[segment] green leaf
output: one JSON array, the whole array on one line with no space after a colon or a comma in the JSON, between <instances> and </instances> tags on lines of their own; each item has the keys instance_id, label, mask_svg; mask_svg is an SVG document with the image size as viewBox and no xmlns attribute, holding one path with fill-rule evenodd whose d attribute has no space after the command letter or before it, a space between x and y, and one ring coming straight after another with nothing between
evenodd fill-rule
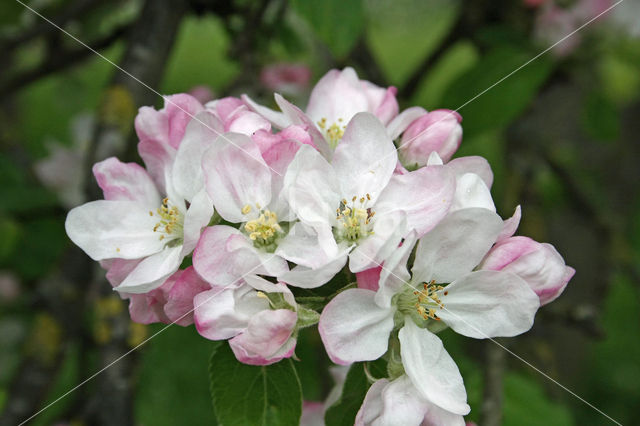
<instances>
[{"instance_id":1,"label":"green leaf","mask_svg":"<svg viewBox=\"0 0 640 426\"><path fill-rule=\"evenodd\" d=\"M351 50L359 38L364 26L364 15L362 2L358 0L326 0L320 1L292 0L291 4L294 10L309 23L321 40L325 42L334 55L339 58L346 56Z\"/></svg>"},{"instance_id":2,"label":"green leaf","mask_svg":"<svg viewBox=\"0 0 640 426\"><path fill-rule=\"evenodd\" d=\"M367 42L371 49L373 55L392 84L402 86L414 71L439 44L452 28L460 9L460 2L451 0L434 0L430 1L416 0L396 0L392 2L387 0L368 0L366 4L367 16L369 23L367 30Z\"/></svg>"},{"instance_id":3,"label":"green leaf","mask_svg":"<svg viewBox=\"0 0 640 426\"><path fill-rule=\"evenodd\" d=\"M249 426L254 425L290 425L295 426L299 424L302 408L302 395L300 382L295 368L290 358L268 366L253 366L240 363L235 357L228 344L223 344L213 351L210 363L210 377L212 401L218 422L224 426L241 425Z\"/></svg>"},{"instance_id":4,"label":"green leaf","mask_svg":"<svg viewBox=\"0 0 640 426\"><path fill-rule=\"evenodd\" d=\"M540 88L552 71L553 63L546 57L541 57L514 72L532 58L532 54L524 50L504 46L492 50L481 59L476 66L461 76L452 84L443 97L443 108L458 110L464 118L463 127L466 135L478 134L485 131L504 127L521 114L530 104Z\"/></svg>"},{"instance_id":5,"label":"green leaf","mask_svg":"<svg viewBox=\"0 0 640 426\"><path fill-rule=\"evenodd\" d=\"M480 55L477 49L471 42L465 41L461 41L450 47L426 75L412 96L412 104L423 106L428 110L436 109L440 107L440 103L443 95L452 82L474 66L478 62Z\"/></svg>"},{"instance_id":6,"label":"green leaf","mask_svg":"<svg viewBox=\"0 0 640 426\"><path fill-rule=\"evenodd\" d=\"M381 359L374 362L360 363L354 363L347 374L340 397L332 406L328 408L325 414L325 424L334 426L352 426L359 409L371 384L367 377L366 367L371 376L378 378L386 377L386 362Z\"/></svg>"},{"instance_id":7,"label":"green leaf","mask_svg":"<svg viewBox=\"0 0 640 426\"><path fill-rule=\"evenodd\" d=\"M135 425L172 426L178 425L201 426L211 426L216 424L214 415L211 409L211 400L209 392L208 364L213 346L222 342L212 342L199 335L194 327L171 326L162 331L161 338L153 339L142 348L135 398ZM153 324L148 327L148 336L163 330L164 324Z\"/></svg>"}]
</instances>

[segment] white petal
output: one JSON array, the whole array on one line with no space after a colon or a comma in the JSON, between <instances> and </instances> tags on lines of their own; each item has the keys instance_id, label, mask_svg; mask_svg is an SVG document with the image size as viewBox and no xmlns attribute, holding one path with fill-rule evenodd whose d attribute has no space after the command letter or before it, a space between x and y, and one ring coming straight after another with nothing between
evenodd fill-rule
<instances>
[{"instance_id":1,"label":"white petal","mask_svg":"<svg viewBox=\"0 0 640 426\"><path fill-rule=\"evenodd\" d=\"M195 119L191 120L187 126L181 143L178 149L173 167L173 183L176 191L189 201L204 187L204 181L202 167L202 157L207 150L216 143L219 136L224 130L222 125L218 119L209 111L204 111L197 114Z\"/></svg>"},{"instance_id":2,"label":"white petal","mask_svg":"<svg viewBox=\"0 0 640 426\"><path fill-rule=\"evenodd\" d=\"M414 281L426 282L433 279L439 283L449 283L466 274L478 265L495 241L502 228L502 220L497 214L486 209L477 208L459 210L448 215L431 231L421 238L417 248L413 271Z\"/></svg>"},{"instance_id":3,"label":"white petal","mask_svg":"<svg viewBox=\"0 0 640 426\"><path fill-rule=\"evenodd\" d=\"M181 250L181 245L176 247L166 248L158 253L148 257L139 263L120 285L114 289L120 292L139 294L140 293L145 293L158 287L163 283L165 278L174 273L179 267L182 261Z\"/></svg>"},{"instance_id":4,"label":"white petal","mask_svg":"<svg viewBox=\"0 0 640 426\"><path fill-rule=\"evenodd\" d=\"M376 425L396 425L400 426L421 425L427 410L431 405L420 394L413 384L408 376L404 375L390 383L382 390L382 398L383 410Z\"/></svg>"},{"instance_id":5,"label":"white petal","mask_svg":"<svg viewBox=\"0 0 640 426\"><path fill-rule=\"evenodd\" d=\"M332 223L336 214L335 210L340 206L339 186L334 172L329 163L314 149L307 145L303 145L298 151L290 165L285 176L283 193L293 211L303 223L313 226L327 225Z\"/></svg>"},{"instance_id":6,"label":"white petal","mask_svg":"<svg viewBox=\"0 0 640 426\"><path fill-rule=\"evenodd\" d=\"M411 107L403 111L392 120L387 126L387 131L390 138L394 140L400 136L413 121L428 112L424 108L418 107Z\"/></svg>"},{"instance_id":7,"label":"white petal","mask_svg":"<svg viewBox=\"0 0 640 426\"><path fill-rule=\"evenodd\" d=\"M391 306L391 300L394 295L403 289L405 285L409 285L410 275L407 269L407 261L414 247L416 240L415 232L411 232L403 242L403 244L393 252L385 262L380 273L379 288L376 293L375 300L378 305L385 308Z\"/></svg>"},{"instance_id":8,"label":"white petal","mask_svg":"<svg viewBox=\"0 0 640 426\"><path fill-rule=\"evenodd\" d=\"M393 318L394 310L381 308L375 304L374 297L375 293L369 290L359 289L349 289L338 294L323 310L318 327L323 342L331 360L336 363L343 365L358 361L374 360L382 356L387 350L389 336L393 328L394 323Z\"/></svg>"},{"instance_id":9,"label":"white petal","mask_svg":"<svg viewBox=\"0 0 640 426\"><path fill-rule=\"evenodd\" d=\"M327 119L329 126L333 123L338 123L338 119L342 119L342 123L348 123L356 113L369 110L369 101L359 79L355 71L352 68L348 67L342 71L336 70L331 70L321 78L313 89L310 96L308 105L306 109L307 114L315 121L319 121L323 118Z\"/></svg>"},{"instance_id":10,"label":"white petal","mask_svg":"<svg viewBox=\"0 0 640 426\"><path fill-rule=\"evenodd\" d=\"M454 211L466 208L484 208L495 212L496 210L488 187L478 174L471 173L467 173L456 178L456 188L454 200L452 205L450 211Z\"/></svg>"},{"instance_id":11,"label":"white petal","mask_svg":"<svg viewBox=\"0 0 640 426\"><path fill-rule=\"evenodd\" d=\"M497 239L498 242L514 235L519 225L521 218L521 207L519 204L515 209L514 214L503 222L503 228L500 234Z\"/></svg>"},{"instance_id":12,"label":"white petal","mask_svg":"<svg viewBox=\"0 0 640 426\"><path fill-rule=\"evenodd\" d=\"M473 424L470 422L466 424L464 418L462 415L450 412L433 404L429 404L421 426L464 426L468 424Z\"/></svg>"},{"instance_id":13,"label":"white petal","mask_svg":"<svg viewBox=\"0 0 640 426\"><path fill-rule=\"evenodd\" d=\"M489 164L485 158L478 156L466 156L453 159L448 162L447 166L453 171L456 176L461 176L466 173L473 173L479 175L485 183L488 188L491 188L493 181L493 173Z\"/></svg>"},{"instance_id":14,"label":"white petal","mask_svg":"<svg viewBox=\"0 0 640 426\"><path fill-rule=\"evenodd\" d=\"M333 154L332 150L323 134L318 129L312 119L305 114L297 107L289 102L280 95L276 93L274 96L277 103L283 112L293 124L301 126L310 134L316 148L325 158L330 159Z\"/></svg>"},{"instance_id":15,"label":"white petal","mask_svg":"<svg viewBox=\"0 0 640 426\"><path fill-rule=\"evenodd\" d=\"M335 151L332 164L340 184L343 196L348 199L354 196L361 197L370 194L371 198L370 204L375 204L376 200L389 181L397 164L397 153L394 145L381 122L373 115L369 113L358 113L351 120L340 143Z\"/></svg>"},{"instance_id":16,"label":"white petal","mask_svg":"<svg viewBox=\"0 0 640 426\"><path fill-rule=\"evenodd\" d=\"M466 402L466 392L462 378L456 364L444 348L440 339L428 330L420 328L407 316L404 327L399 331L399 338L401 345L401 353L403 365L407 374L415 386L425 399L453 413L464 415L468 413L470 409Z\"/></svg>"},{"instance_id":17,"label":"white petal","mask_svg":"<svg viewBox=\"0 0 640 426\"><path fill-rule=\"evenodd\" d=\"M269 308L268 301L257 296L253 288L248 285L244 284L238 287L229 288L221 287L215 287L210 290L200 293L194 297L194 322L199 333L206 338L213 340L229 339L243 331L247 326L252 316L261 311Z\"/></svg>"},{"instance_id":18,"label":"white petal","mask_svg":"<svg viewBox=\"0 0 640 426\"><path fill-rule=\"evenodd\" d=\"M375 222L373 228L373 234L360 241L350 254L349 267L350 271L355 273L363 271L372 267L380 266L397 248L403 236L407 234L406 217L403 211L384 215L376 215Z\"/></svg>"},{"instance_id":19,"label":"white petal","mask_svg":"<svg viewBox=\"0 0 640 426\"><path fill-rule=\"evenodd\" d=\"M241 97L244 102L249 106L249 108L256 112L271 122L275 126L281 129L285 128L292 124L291 120L284 114L258 104L254 101L247 95L242 95Z\"/></svg>"},{"instance_id":20,"label":"white petal","mask_svg":"<svg viewBox=\"0 0 640 426\"><path fill-rule=\"evenodd\" d=\"M380 379L373 383L367 392L364 400L357 414L354 426L372 426L382 413L383 408L382 399L382 392L389 383L389 380L385 379Z\"/></svg>"},{"instance_id":21,"label":"white petal","mask_svg":"<svg viewBox=\"0 0 640 426\"><path fill-rule=\"evenodd\" d=\"M291 270L278 275L278 280L293 286L303 288L316 288L328 282L343 268L347 261L348 257L346 253L342 253L336 258L326 264L313 269L299 265L295 267Z\"/></svg>"},{"instance_id":22,"label":"white petal","mask_svg":"<svg viewBox=\"0 0 640 426\"><path fill-rule=\"evenodd\" d=\"M503 337L511 337L525 332L532 327L535 314L540 304L538 296L532 291L526 281L512 273L499 271L476 271L455 281L445 288L446 296L441 293L441 299L445 307L437 312L440 318L455 331L466 336L476 338Z\"/></svg>"},{"instance_id":23,"label":"white petal","mask_svg":"<svg viewBox=\"0 0 640 426\"><path fill-rule=\"evenodd\" d=\"M147 256L162 250L167 241L160 241L160 234L153 231L155 225L158 221L157 215L149 215L150 211L147 206L131 201L113 201L99 200L84 204L71 210L68 215L65 224L65 229L71 240L88 254L92 259L97 260L112 258L134 259Z\"/></svg>"},{"instance_id":24,"label":"white petal","mask_svg":"<svg viewBox=\"0 0 640 426\"><path fill-rule=\"evenodd\" d=\"M453 175L445 166L428 166L403 175L393 175L375 206L376 215L401 211L407 214L408 229L417 231L418 236L422 236L436 225L447 213L454 199L455 185L455 179Z\"/></svg>"},{"instance_id":25,"label":"white petal","mask_svg":"<svg viewBox=\"0 0 640 426\"><path fill-rule=\"evenodd\" d=\"M207 192L213 201L216 210L225 220L235 223L243 222L250 218L257 217L257 204L262 208L266 208L271 200L271 170L263 160L257 144L247 136L240 134L228 133L224 135L230 142L219 148L211 149L206 152L202 161L205 177L205 184ZM243 214L242 210L248 204L252 210L247 214Z\"/></svg>"},{"instance_id":26,"label":"white petal","mask_svg":"<svg viewBox=\"0 0 640 426\"><path fill-rule=\"evenodd\" d=\"M206 191L202 190L194 196L190 205L185 215L183 229L183 256L190 254L196 246L200 237L202 229L208 225L213 214L213 204Z\"/></svg>"}]
</instances>

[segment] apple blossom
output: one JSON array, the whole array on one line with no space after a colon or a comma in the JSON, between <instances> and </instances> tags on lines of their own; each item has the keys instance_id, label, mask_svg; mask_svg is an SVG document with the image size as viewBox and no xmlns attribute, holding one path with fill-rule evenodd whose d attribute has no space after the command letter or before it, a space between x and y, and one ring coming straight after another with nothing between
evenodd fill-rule
<instances>
[{"instance_id":1,"label":"apple blossom","mask_svg":"<svg viewBox=\"0 0 640 426\"><path fill-rule=\"evenodd\" d=\"M349 267L352 272L362 271L381 261L395 249L403 235L413 228L425 232L446 214L452 200L453 178L445 167L434 166L404 175L393 175L397 159L395 149L379 120L369 113L359 113L351 121L330 163L309 146L302 146L289 166L284 181L284 193L292 210L304 226L299 226L282 241L276 253L308 270L321 269L328 265L344 264L349 255ZM302 283L282 277L286 281L294 285L311 286L323 283ZM299 256L311 252L318 253L314 255ZM310 241L317 241L310 247Z\"/></svg>"},{"instance_id":2,"label":"apple blossom","mask_svg":"<svg viewBox=\"0 0 640 426\"><path fill-rule=\"evenodd\" d=\"M202 160L206 190L212 199L217 212L229 224L240 224L239 229L228 225L216 225L205 230L194 253L194 265L199 274L210 282L219 282L221 274L242 275L252 269L260 266L259 273L275 276L288 270L285 259L273 255L280 241L286 234L290 213L288 205L280 195L282 181L274 179L275 171L266 164L255 141L245 135L228 133L223 141L221 137L204 155ZM237 269L229 270L236 265ZM227 139L233 143L225 143Z\"/></svg>"},{"instance_id":3,"label":"apple blossom","mask_svg":"<svg viewBox=\"0 0 640 426\"><path fill-rule=\"evenodd\" d=\"M249 275L236 281L237 285L222 287L214 283L211 289L197 294L194 299L195 310L194 317L197 330L202 336L212 340L223 340L230 339L229 343L238 360L247 364L260 365L267 365L292 355L296 344L295 330L298 317L296 312L297 306L293 296L284 283L274 284L259 277Z\"/></svg>"},{"instance_id":4,"label":"apple blossom","mask_svg":"<svg viewBox=\"0 0 640 426\"><path fill-rule=\"evenodd\" d=\"M319 329L329 355L334 362L342 364L351 362L377 359L387 351L389 335L396 325L393 318L399 313L422 327L441 328L440 320L459 333L469 337L482 338L501 336L513 336L527 331L533 323L533 317L539 305L538 299L523 279L512 273L501 271L473 271L491 247L502 228L502 222L496 214L486 209L472 208L457 211L449 215L421 239L417 248L412 274L407 271L406 264L415 236L410 235L404 242L384 263L377 292L363 289L346 290L334 298L324 309L320 319Z\"/></svg>"},{"instance_id":5,"label":"apple blossom","mask_svg":"<svg viewBox=\"0 0 640 426\"><path fill-rule=\"evenodd\" d=\"M162 285L165 279L177 270L185 256L191 253L199 239L201 230L209 221L213 213L212 203L206 193L202 191L195 196L189 206L185 203L184 197L173 190L173 184L168 171L162 187L167 189L166 195L161 193L146 170L134 163L122 163L113 157L95 164L93 170L99 185L103 191L105 199L87 203L70 211L65 222L66 231L73 242L81 248L94 260L115 259L138 259L142 260L115 289L129 293L144 293Z\"/></svg>"},{"instance_id":6,"label":"apple blossom","mask_svg":"<svg viewBox=\"0 0 640 426\"><path fill-rule=\"evenodd\" d=\"M414 169L426 165L431 152L436 152L444 162L448 161L459 147L462 137L462 128L460 124L462 118L457 112L448 110L435 110L421 116L412 122L403 133L398 148L400 160L406 167Z\"/></svg>"},{"instance_id":7,"label":"apple blossom","mask_svg":"<svg viewBox=\"0 0 640 426\"><path fill-rule=\"evenodd\" d=\"M260 80L263 85L270 90L294 96L298 96L307 89L311 78L311 71L308 66L301 64L277 63L263 68L260 74Z\"/></svg>"},{"instance_id":8,"label":"apple blossom","mask_svg":"<svg viewBox=\"0 0 640 426\"><path fill-rule=\"evenodd\" d=\"M305 112L275 93L275 100L282 112L277 112L256 103L245 95L242 99L254 110L269 120L276 126L283 129L293 124L302 126L313 138L315 147L327 158L331 158L331 151L338 146L351 119L359 112L368 112L373 114L385 125L394 128L398 125L398 105L395 98L396 90L393 86L386 89L377 86L367 81L359 80L355 71L347 66L343 71L331 70L317 83L312 92ZM417 108L409 112L410 119L415 116Z\"/></svg>"},{"instance_id":9,"label":"apple blossom","mask_svg":"<svg viewBox=\"0 0 640 426\"><path fill-rule=\"evenodd\" d=\"M566 265L562 257L552 245L544 243L539 243L527 237L517 236L499 241L486 256L481 265L480 269L511 272L523 278L540 298L540 304L544 305L556 299L562 292L575 273L574 269Z\"/></svg>"}]
</instances>

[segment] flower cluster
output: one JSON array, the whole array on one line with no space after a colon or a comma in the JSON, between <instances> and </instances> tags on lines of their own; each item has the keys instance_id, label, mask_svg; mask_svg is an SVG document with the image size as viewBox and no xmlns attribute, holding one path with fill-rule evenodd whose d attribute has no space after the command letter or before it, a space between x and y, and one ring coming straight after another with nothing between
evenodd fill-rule
<instances>
[{"instance_id":1,"label":"flower cluster","mask_svg":"<svg viewBox=\"0 0 640 426\"><path fill-rule=\"evenodd\" d=\"M538 307L557 298L574 273L552 246L514 235L520 219L520 208L506 221L497 214L490 192L493 176L487 161L480 157L452 158L462 139L461 116L454 111L411 108L399 113L395 87L383 88L359 79L353 69L331 70L317 84L304 111L276 93L277 112L246 97L217 99L204 105L185 93L166 97L164 109L141 108L135 122L144 167L110 158L96 164L92 170L105 197L71 210L65 225L71 239L107 270L107 279L124 298L129 298L131 319L143 323L161 322L195 326L204 338L228 341L239 362L262 366L293 356L299 329L316 324L330 359L340 365L385 358L389 375L374 381L357 416L356 424L461 424L469 411L463 379L436 333L448 327L474 339L517 335L530 329ZM310 305L308 293L327 285L333 290Z\"/></svg>"}]
</instances>

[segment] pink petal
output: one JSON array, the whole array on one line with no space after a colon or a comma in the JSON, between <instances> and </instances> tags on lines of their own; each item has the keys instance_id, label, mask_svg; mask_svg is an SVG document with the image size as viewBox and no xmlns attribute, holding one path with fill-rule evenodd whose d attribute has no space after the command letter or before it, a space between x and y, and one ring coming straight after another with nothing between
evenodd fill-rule
<instances>
[{"instance_id":1,"label":"pink petal","mask_svg":"<svg viewBox=\"0 0 640 426\"><path fill-rule=\"evenodd\" d=\"M164 308L164 312L169 320L183 326L189 325L193 323L194 309L194 297L200 293L210 289L210 285L200 278L192 266L182 271L179 271L171 278L174 282L170 290L166 296L167 302Z\"/></svg>"},{"instance_id":2,"label":"pink petal","mask_svg":"<svg viewBox=\"0 0 640 426\"><path fill-rule=\"evenodd\" d=\"M382 266L378 266L356 273L356 276L358 288L370 290L377 291L379 286L378 282L380 278L380 274L382 270Z\"/></svg>"},{"instance_id":3,"label":"pink petal","mask_svg":"<svg viewBox=\"0 0 640 426\"><path fill-rule=\"evenodd\" d=\"M135 163L122 163L116 157L112 157L95 164L92 169L98 184L103 191L105 200L116 200L135 201L154 209L160 206L161 202L161 197L151 178L144 168Z\"/></svg>"},{"instance_id":4,"label":"pink petal","mask_svg":"<svg viewBox=\"0 0 640 426\"><path fill-rule=\"evenodd\" d=\"M165 101L165 106L164 110L167 118L169 129L169 143L174 149L178 148L183 137L188 123L198 113L204 109L203 105L194 97L188 94L183 93L164 97Z\"/></svg>"},{"instance_id":5,"label":"pink petal","mask_svg":"<svg viewBox=\"0 0 640 426\"><path fill-rule=\"evenodd\" d=\"M292 353L292 348L287 350L284 354L278 353L281 348L287 343L295 326L297 319L297 314L291 310L285 309L279 309L277 310L265 310L258 313L252 317L246 330L229 341L231 347L239 361L249 364L256 365L266 365L280 360L290 353Z\"/></svg>"}]
</instances>

